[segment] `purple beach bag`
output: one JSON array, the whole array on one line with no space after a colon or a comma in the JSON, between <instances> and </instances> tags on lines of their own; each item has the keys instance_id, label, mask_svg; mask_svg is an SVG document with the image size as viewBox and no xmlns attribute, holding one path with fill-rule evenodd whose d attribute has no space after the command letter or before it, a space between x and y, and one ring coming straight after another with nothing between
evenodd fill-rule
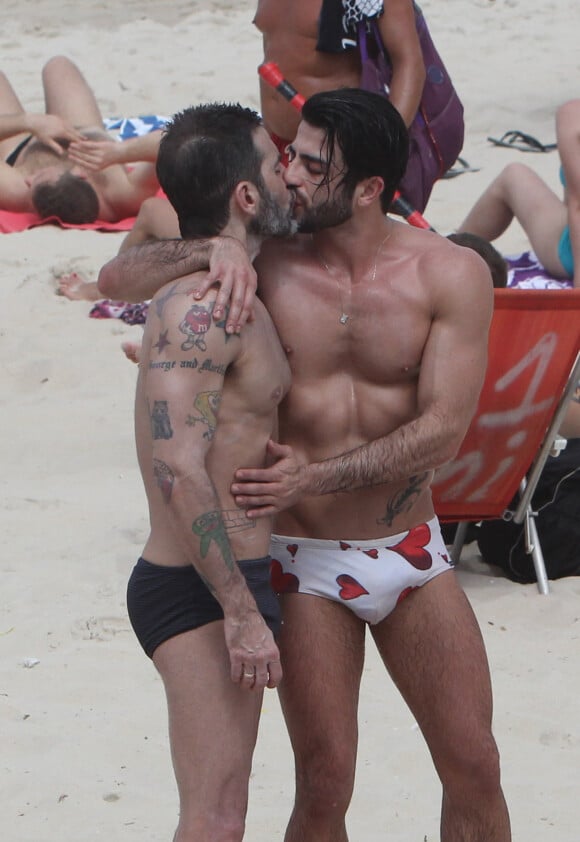
<instances>
[{"instance_id":1,"label":"purple beach bag","mask_svg":"<svg viewBox=\"0 0 580 842\"><path fill-rule=\"evenodd\" d=\"M463 107L444 65L433 43L424 18L419 8L415 6L416 25L426 70L426 79L418 112L409 130L409 162L404 176L399 186L402 196L420 213L425 209L434 184L453 165L461 151L464 138L464 126ZM382 42L376 19L359 23L358 30L361 61L361 88L389 97L392 68L388 54Z\"/></svg>"}]
</instances>

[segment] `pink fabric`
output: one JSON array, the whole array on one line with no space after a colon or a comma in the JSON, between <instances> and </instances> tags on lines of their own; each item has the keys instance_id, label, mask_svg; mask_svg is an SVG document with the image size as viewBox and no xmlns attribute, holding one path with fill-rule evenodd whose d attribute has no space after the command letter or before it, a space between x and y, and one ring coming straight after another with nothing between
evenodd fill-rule
<instances>
[{"instance_id":1,"label":"pink fabric","mask_svg":"<svg viewBox=\"0 0 580 842\"><path fill-rule=\"evenodd\" d=\"M0 210L0 233L12 233L19 232L42 225L51 224L57 225L62 228L70 228L89 229L103 231L128 231L133 227L136 217L129 217L116 222L110 222L98 220L92 223L80 224L71 224L62 222L56 217L42 219L35 213L20 213Z\"/></svg>"},{"instance_id":2,"label":"pink fabric","mask_svg":"<svg viewBox=\"0 0 580 842\"><path fill-rule=\"evenodd\" d=\"M104 231L131 231L137 216L131 216L115 222L97 220L92 223L76 224L66 223L55 217L42 219L35 213L12 212L0 209L0 233L13 233L48 224L56 225L65 229L71 228ZM159 197L166 198L165 194L160 187L155 195Z\"/></svg>"}]
</instances>

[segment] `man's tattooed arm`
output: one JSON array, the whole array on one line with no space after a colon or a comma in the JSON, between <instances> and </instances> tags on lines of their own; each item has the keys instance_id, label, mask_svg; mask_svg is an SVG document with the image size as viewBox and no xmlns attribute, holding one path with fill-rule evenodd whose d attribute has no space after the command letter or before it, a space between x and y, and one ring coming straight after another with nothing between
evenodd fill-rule
<instances>
[{"instance_id":1,"label":"man's tattooed arm","mask_svg":"<svg viewBox=\"0 0 580 842\"><path fill-rule=\"evenodd\" d=\"M186 281L169 286L151 304L144 346L146 355L142 360L142 375L148 407L154 494L158 494L158 505L173 525L174 537L225 611L227 606L235 613L241 604L248 606L253 599L236 563L229 536L232 532L253 527L254 523L238 511L223 511L212 480L207 471L207 457L217 431L220 405L227 370L240 353L240 340L225 333L224 324L212 319L213 299L194 302Z\"/></svg>"}]
</instances>

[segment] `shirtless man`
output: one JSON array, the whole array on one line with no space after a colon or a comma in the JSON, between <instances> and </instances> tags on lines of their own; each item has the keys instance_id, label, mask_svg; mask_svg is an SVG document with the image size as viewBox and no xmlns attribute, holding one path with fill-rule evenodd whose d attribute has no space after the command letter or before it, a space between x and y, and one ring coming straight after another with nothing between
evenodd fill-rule
<instances>
[{"instance_id":1,"label":"shirtless man","mask_svg":"<svg viewBox=\"0 0 580 842\"><path fill-rule=\"evenodd\" d=\"M361 68L358 50L352 49L333 53L316 49L319 36L319 21L324 0L259 0L254 23L263 35L264 62L276 62L283 74L306 99L318 91L359 86ZM393 76L390 99L409 127L415 117L420 101L426 74L415 24L415 17L411 0L388 0L379 21L380 34L393 64ZM301 116L278 92L261 79L260 84L261 107L266 129L286 144L294 139ZM336 0L338 18L342 17L342 3Z\"/></svg>"},{"instance_id":2,"label":"shirtless man","mask_svg":"<svg viewBox=\"0 0 580 842\"><path fill-rule=\"evenodd\" d=\"M359 85L361 68L357 49L351 49L339 52L327 52L316 49L322 0L259 0L253 24L263 33L264 62L276 62L285 75L303 95L309 96L319 91ZM389 0L379 20L379 29L393 66L390 100L397 108L408 126L414 121L420 101L426 74L417 32L412 0ZM275 90L260 78L260 103L265 125L283 155L290 140L294 139L300 118L298 112ZM123 249L149 239L179 235L172 208L160 198L143 205L135 225L123 244ZM70 299L96 300L100 297L97 285L74 275L59 280L58 291ZM373 5L378 8L381 4L377 2Z\"/></svg>"},{"instance_id":3,"label":"shirtless man","mask_svg":"<svg viewBox=\"0 0 580 842\"><path fill-rule=\"evenodd\" d=\"M79 224L101 220L113 222L126 217L136 215L143 200L157 192L159 186L155 172L155 161L161 133L157 132L121 144L109 138L104 130L102 116L93 93L77 67L67 57L57 56L48 61L42 72L46 114L26 112L5 75L0 72L0 208L17 212L36 212L43 218L56 215L64 222ZM141 161L130 172L122 164L132 161Z\"/></svg>"},{"instance_id":4,"label":"shirtless man","mask_svg":"<svg viewBox=\"0 0 580 842\"><path fill-rule=\"evenodd\" d=\"M136 434L138 457L149 504L151 533L129 581L127 598L130 619L141 644L162 677L167 694L171 751L180 797L180 816L174 842L233 842L243 838L249 776L264 687L277 687L282 673L274 637L280 626L279 605L270 583L270 519L250 520L236 505L230 492L234 465L265 462L267 441L276 434L277 407L290 385L290 370L270 317L260 301L242 336L227 336L223 323L211 319L216 293L212 288L194 302L192 292L201 275L179 280L160 290L152 301L145 330L136 398ZM221 234L235 239L253 260L264 236L286 236L292 229L292 193L284 183L280 156L254 111L220 104L192 108L175 116L160 146L159 171L162 185L177 212L183 237Z\"/></svg>"},{"instance_id":5,"label":"shirtless man","mask_svg":"<svg viewBox=\"0 0 580 842\"><path fill-rule=\"evenodd\" d=\"M352 794L357 743L357 710L367 625L389 672L423 732L443 787L441 842L509 842L509 819L500 784L498 752L491 732L491 684L483 642L474 614L451 569L433 510L429 486L434 470L455 455L472 417L485 372L488 328L493 307L489 269L479 256L436 235L387 219L384 214L406 162L406 139L400 115L383 98L355 89L317 94L306 102L285 178L296 193L295 214L304 235L263 248L259 259L260 295L275 322L292 369L292 386L280 408L280 444L268 444L275 464L267 469L240 468L232 489L236 500L255 519L278 512L272 552L285 621L279 643L285 677L279 691L295 755L297 792L285 842L346 842L345 816ZM208 241L194 251L194 243L160 243L123 254L101 270L101 291L141 299L169 277L193 269L212 252L223 265L224 242ZM234 281L238 310L245 298ZM145 285L141 282L145 265L151 270ZM240 321L238 311L231 320L232 331Z\"/></svg>"},{"instance_id":6,"label":"shirtless man","mask_svg":"<svg viewBox=\"0 0 580 842\"><path fill-rule=\"evenodd\" d=\"M463 145L464 127L461 105L448 81L446 69L430 39L422 13L412 0L363 0L259 0L254 23L263 35L264 61L278 64L283 76L304 96L341 87L360 87L369 67L363 73L358 23L375 20L391 69L388 96L410 130L410 152L407 168L398 188L406 202L402 205L398 196L391 209L393 213L408 215L409 205L420 212L425 209L434 184L454 162ZM261 109L266 126L281 150L294 138L300 117L296 109L264 80L260 79ZM434 130L427 132L424 119L426 113ZM372 56L375 45L371 35L368 52Z\"/></svg>"}]
</instances>

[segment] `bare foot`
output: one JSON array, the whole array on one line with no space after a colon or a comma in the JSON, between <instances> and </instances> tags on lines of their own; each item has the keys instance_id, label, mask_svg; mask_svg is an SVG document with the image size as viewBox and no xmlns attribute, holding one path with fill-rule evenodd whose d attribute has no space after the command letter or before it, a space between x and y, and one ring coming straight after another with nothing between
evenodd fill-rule
<instances>
[{"instance_id":1,"label":"bare foot","mask_svg":"<svg viewBox=\"0 0 580 842\"><path fill-rule=\"evenodd\" d=\"M64 274L57 278L56 293L72 300L77 300L96 301L102 298L96 282L90 282L85 280L76 271L69 274Z\"/></svg>"},{"instance_id":2,"label":"bare foot","mask_svg":"<svg viewBox=\"0 0 580 842\"><path fill-rule=\"evenodd\" d=\"M121 347L125 355L128 359L134 363L138 364L140 360L141 342L127 341L122 343Z\"/></svg>"}]
</instances>

